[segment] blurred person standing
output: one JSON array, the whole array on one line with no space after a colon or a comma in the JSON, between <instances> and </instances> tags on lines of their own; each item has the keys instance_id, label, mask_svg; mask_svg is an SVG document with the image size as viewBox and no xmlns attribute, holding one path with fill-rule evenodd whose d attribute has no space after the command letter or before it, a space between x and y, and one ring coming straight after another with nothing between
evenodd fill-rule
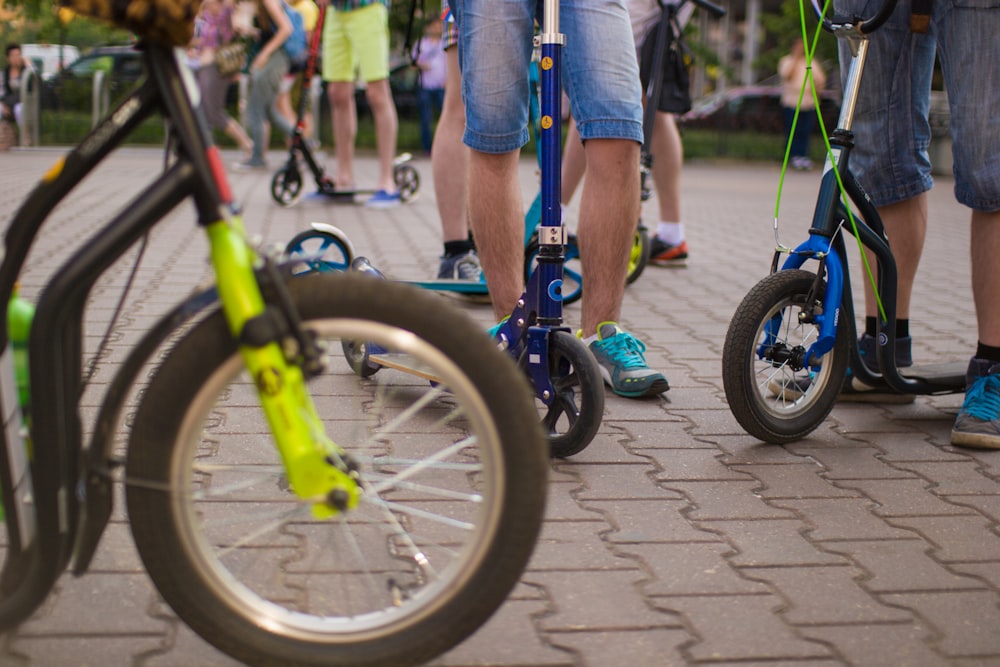
<instances>
[{"instance_id":1,"label":"blurred person standing","mask_svg":"<svg viewBox=\"0 0 1000 667\"><path fill-rule=\"evenodd\" d=\"M803 40L799 38L793 42L789 53L779 60L778 71L782 81L781 102L785 122L786 134L791 140L790 163L793 168L799 170L809 170L814 166L809 156L809 144L810 136L816 123L817 113L813 96L809 90L801 95L801 105L797 122L792 135L792 124L799 101L801 90L809 69L806 59ZM812 63L812 76L817 91L822 91L826 84L826 75L819 61L814 59Z\"/></svg>"},{"instance_id":2,"label":"blurred person standing","mask_svg":"<svg viewBox=\"0 0 1000 667\"><path fill-rule=\"evenodd\" d=\"M266 126L268 115L284 134L290 135L293 129L286 119L278 112L275 105L282 80L292 66L290 57L283 47L293 31L293 26L285 11L282 0L255 0L256 12L252 27L249 31L255 41L249 66L250 88L247 109L247 128L253 144L250 159L235 165L237 169L264 169L267 165L264 156L267 149L267 133Z\"/></svg>"},{"instance_id":3,"label":"blurred person standing","mask_svg":"<svg viewBox=\"0 0 1000 667\"><path fill-rule=\"evenodd\" d=\"M378 208L394 207L400 203L400 196L395 184L393 166L398 134L398 120L389 82L389 59L388 0L331 0L323 29L323 51L322 70L330 102L337 167L334 183L338 190L354 190L357 186L354 175L354 154L357 129L357 110L355 100L355 82L359 75L365 83L365 94L374 119L376 146L379 162L379 176L375 194L366 202L367 206Z\"/></svg>"},{"instance_id":4,"label":"blurred person standing","mask_svg":"<svg viewBox=\"0 0 1000 667\"><path fill-rule=\"evenodd\" d=\"M19 43L10 43L5 48L6 64L3 71L2 88L2 98L0 98L0 114L3 120L14 123L19 127L22 123L21 82L23 73L30 67L24 58Z\"/></svg>"},{"instance_id":5,"label":"blurred person standing","mask_svg":"<svg viewBox=\"0 0 1000 667\"><path fill-rule=\"evenodd\" d=\"M304 69L304 65L293 64L288 74L284 78L280 88L277 100L277 107L280 114L294 127L298 120L297 110L292 103L292 92L300 74ZM298 2L289 2L290 6L302 16L305 30L307 43L311 46L313 33L318 23L319 15L319 8L314 0L298 0ZM313 125L310 107L307 103L305 107L303 137L307 139L312 137ZM311 82L302 80L300 94L308 96Z\"/></svg>"},{"instance_id":6,"label":"blurred person standing","mask_svg":"<svg viewBox=\"0 0 1000 667\"><path fill-rule=\"evenodd\" d=\"M443 21L438 17L432 17L427 23L424 29L424 34L413 51L415 62L420 71L420 84L418 96L421 140L424 151L429 154L432 148L434 123L436 115L442 111L445 93L445 86L447 75L447 61L443 44Z\"/></svg>"},{"instance_id":7,"label":"blurred person standing","mask_svg":"<svg viewBox=\"0 0 1000 667\"><path fill-rule=\"evenodd\" d=\"M222 131L244 151L244 159L249 161L254 144L240 124L227 113L225 105L227 92L233 77L222 77L214 59L216 50L232 41L235 36L232 20L234 7L229 0L202 0L201 8L195 22L195 35L187 53L193 62L202 100L202 109L207 121L212 129Z\"/></svg>"}]
</instances>

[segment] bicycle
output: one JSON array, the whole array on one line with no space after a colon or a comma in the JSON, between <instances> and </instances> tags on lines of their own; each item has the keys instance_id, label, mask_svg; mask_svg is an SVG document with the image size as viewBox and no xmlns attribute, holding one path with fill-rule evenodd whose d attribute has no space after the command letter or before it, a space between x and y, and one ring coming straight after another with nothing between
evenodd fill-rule
<instances>
[{"instance_id":1,"label":"bicycle","mask_svg":"<svg viewBox=\"0 0 1000 667\"><path fill-rule=\"evenodd\" d=\"M838 126L829 136L830 153L823 173L808 239L792 250L777 243L770 274L746 295L731 321L723 348L723 384L731 410L743 429L762 441L780 444L801 439L818 427L831 411L848 375L869 386L885 387L901 394L937 394L962 392L965 386L965 364L955 364L908 368L905 377L896 364L896 266L880 216L850 171L849 160L854 143L851 127L868 51L868 35L880 27L895 9L896 0L885 0L870 17L826 17L813 2L824 28L850 43L852 55ZM876 257L878 273L877 292L881 297L876 353L881 373L872 372L862 363L859 351L844 232L851 234ZM808 260L818 262L815 272L802 269ZM850 208L841 193L846 193L857 212ZM789 255L778 270L781 254Z\"/></svg>"},{"instance_id":2,"label":"bicycle","mask_svg":"<svg viewBox=\"0 0 1000 667\"><path fill-rule=\"evenodd\" d=\"M283 206L291 206L298 202L303 192L303 174L299 161L303 162L314 180L318 194L336 202L347 203L357 203L359 195L374 194L376 190L352 189L337 189L335 184L315 158L312 148L304 137L306 116L309 102L308 88L316 72L320 46L327 7L323 2L319 7L318 19L311 38L307 57L302 76L302 91L298 105L295 128L290 138L288 161L274 174L271 183L271 194L274 201ZM418 193L420 184L419 173L410 163L413 156L409 153L403 153L393 160L393 178L402 202L412 201Z\"/></svg>"},{"instance_id":3,"label":"bicycle","mask_svg":"<svg viewBox=\"0 0 1000 667\"><path fill-rule=\"evenodd\" d=\"M463 640L489 617L515 585L532 552L545 508L547 457L524 378L473 322L446 304L417 289L335 272L293 276L286 261L251 246L199 107L193 78L181 62L190 27L198 3L161 8L130 22L122 5L76 8L139 33L147 77L82 142L53 165L15 214L5 236L6 253L0 266L0 295L10 311L14 284L43 222L62 199L148 117L159 112L169 126L168 161L153 181L91 238L82 238L40 294L27 342L30 413L17 402L10 333L0 328L0 399L6 424L0 431L0 477L6 532L0 551L0 630L15 627L39 608L67 566L78 576L86 572L112 512L115 485L122 482L135 544L155 587L180 618L207 641L238 660L255 665L406 665L428 660ZM95 282L173 208L190 198L208 239L216 283L196 290L146 331L119 367L88 430L78 405L89 378L83 377L83 313ZM435 379L432 388L398 372L381 383L360 382L349 366L330 363L336 343L373 340ZM163 357L137 405L124 457L117 453L116 435L130 390L145 365L159 351Z\"/></svg>"}]
</instances>

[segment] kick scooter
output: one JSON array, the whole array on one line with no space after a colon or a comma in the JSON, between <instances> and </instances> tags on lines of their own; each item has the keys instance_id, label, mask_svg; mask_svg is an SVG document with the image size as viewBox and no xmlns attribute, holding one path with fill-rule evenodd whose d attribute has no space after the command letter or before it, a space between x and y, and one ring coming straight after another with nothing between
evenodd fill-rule
<instances>
[{"instance_id":1,"label":"kick scooter","mask_svg":"<svg viewBox=\"0 0 1000 667\"><path fill-rule=\"evenodd\" d=\"M604 385L596 360L580 339L563 324L563 271L567 233L561 219L560 194L561 164L561 54L565 37L559 31L557 0L545 0L541 35L535 38L541 49L540 71L541 87L541 126L539 148L541 155L541 223L538 229L539 246L536 269L531 273L526 289L510 315L500 326L496 334L497 344L515 360L531 381L543 428L547 432L550 455L557 457L567 457L580 452L592 441L602 421L604 404ZM380 348L360 343L344 350L359 375L370 377L384 367L379 362ZM354 261L354 269L380 277L384 277L362 257Z\"/></svg>"},{"instance_id":2,"label":"kick scooter","mask_svg":"<svg viewBox=\"0 0 1000 667\"><path fill-rule=\"evenodd\" d=\"M957 363L900 369L895 362L897 269L880 216L849 169L849 157L854 146L853 119L869 45L869 35L891 15L897 0L886 0L871 17L834 17L822 20L823 27L849 43L852 55L838 126L828 139L831 149L822 178L809 238L793 250L777 244L770 274L747 294L730 323L723 351L723 381L728 403L739 424L750 434L768 443L786 443L801 439L818 427L831 411L848 376L866 385L904 394L941 394L962 392L965 387L965 363ZM881 297L876 352L880 373L871 371L860 358L844 231L852 235L877 258L877 292ZM815 272L802 269L810 261L815 261ZM778 271L779 258L788 255ZM847 197L858 211L850 210Z\"/></svg>"},{"instance_id":3,"label":"kick scooter","mask_svg":"<svg viewBox=\"0 0 1000 667\"><path fill-rule=\"evenodd\" d=\"M302 91L297 111L297 120L291 139L288 161L275 173L271 183L271 193L274 201L283 206L292 206L301 198L303 190L303 173L299 163L300 157L314 180L319 194L335 202L356 203L359 196L375 194L375 190L347 189L337 189L332 179L327 176L323 167L318 163L308 142L304 137L305 119L309 104L308 88L315 74L321 38L327 7L325 3L320 3L318 21L311 38L309 51L302 77ZM404 152L393 161L393 176L402 202L408 202L415 197L419 189L420 181L418 172L410 163L412 155Z\"/></svg>"}]
</instances>

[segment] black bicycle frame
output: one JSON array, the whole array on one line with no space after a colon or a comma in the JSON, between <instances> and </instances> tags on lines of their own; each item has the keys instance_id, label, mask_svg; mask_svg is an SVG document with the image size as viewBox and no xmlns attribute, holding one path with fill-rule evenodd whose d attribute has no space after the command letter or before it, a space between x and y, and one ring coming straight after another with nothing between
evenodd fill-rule
<instances>
[{"instance_id":1,"label":"black bicycle frame","mask_svg":"<svg viewBox=\"0 0 1000 667\"><path fill-rule=\"evenodd\" d=\"M87 465L81 469L82 431L77 406L84 384L81 376L83 312L94 283L154 225L189 196L193 196L200 225L219 220L222 206L233 206L218 154L202 116L192 105L173 49L150 44L141 46L148 73L142 84L99 124L42 179L16 213L5 235L6 254L0 267L0 298L6 306L31 245L44 221L58 203L143 121L159 111L169 121L177 141L177 159L102 229L82 245L57 271L40 295L29 339L33 458L30 466L36 530L31 536L15 501L7 452L13 444L0 432L4 456L0 456L4 506L7 514L9 553L0 582L0 628L8 628L25 620L45 598L73 554L75 541L80 574L90 559L111 513L112 436L127 390L152 351L179 322L213 301L211 291L177 309L141 341L119 371L106 397L88 451ZM0 327L0 351L7 345L6 327Z\"/></svg>"}]
</instances>

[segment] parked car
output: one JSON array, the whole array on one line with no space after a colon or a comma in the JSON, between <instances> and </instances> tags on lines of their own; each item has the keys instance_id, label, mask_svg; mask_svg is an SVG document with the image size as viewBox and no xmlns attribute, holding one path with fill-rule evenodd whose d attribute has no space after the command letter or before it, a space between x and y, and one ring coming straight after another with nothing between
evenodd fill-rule
<instances>
[{"instance_id":1,"label":"parked car","mask_svg":"<svg viewBox=\"0 0 1000 667\"><path fill-rule=\"evenodd\" d=\"M21 53L30 63L42 80L48 80L55 76L64 66L77 60L80 56L80 51L76 46L63 44L21 44Z\"/></svg>"},{"instance_id":2,"label":"parked car","mask_svg":"<svg viewBox=\"0 0 1000 667\"><path fill-rule=\"evenodd\" d=\"M782 135L785 131L783 110L780 102L781 86L746 86L729 88L696 101L690 111L680 117L679 121L684 127L725 131L748 131ZM820 107L827 129L831 130L836 126L839 114L840 100L838 91L825 90L820 93Z\"/></svg>"},{"instance_id":3,"label":"parked car","mask_svg":"<svg viewBox=\"0 0 1000 667\"><path fill-rule=\"evenodd\" d=\"M103 46L93 48L42 84L42 105L47 108L60 108L85 109L90 107L93 91L93 81L96 73L102 70L109 86L109 99L114 101L130 90L143 77L145 68L141 54L130 46Z\"/></svg>"}]
</instances>

